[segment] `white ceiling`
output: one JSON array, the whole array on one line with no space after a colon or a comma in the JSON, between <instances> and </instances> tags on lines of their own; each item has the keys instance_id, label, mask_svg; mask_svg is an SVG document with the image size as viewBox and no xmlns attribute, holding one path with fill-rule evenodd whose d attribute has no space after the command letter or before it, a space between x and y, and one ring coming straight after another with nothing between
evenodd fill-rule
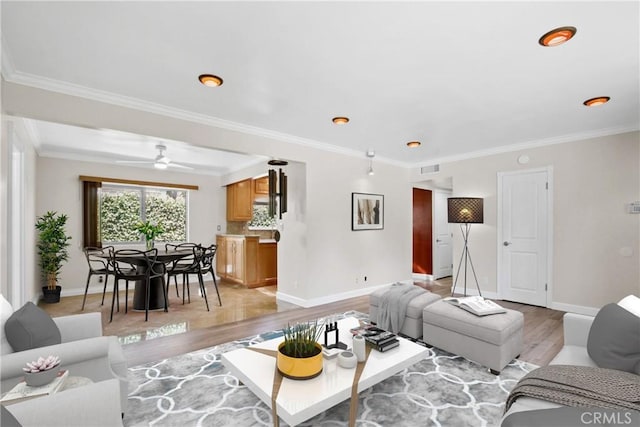
<instances>
[{"instance_id":1,"label":"white ceiling","mask_svg":"<svg viewBox=\"0 0 640 427\"><path fill-rule=\"evenodd\" d=\"M640 7L639 1L541 2L243 2L2 2L2 72L5 80L101 99L110 98L148 108L161 106L166 111L214 119L223 127L280 135L285 139L365 155L367 150L375 150L379 158L412 167L477 155L640 129L639 85ZM575 38L563 45L546 49L536 42L547 30L568 25L578 28ZM167 155L176 161L193 165L203 154L200 150L178 142L168 148ZM52 137L58 130L53 125L36 123L43 145L49 151L66 138ZM206 88L196 80L201 73L217 74L225 80L220 88ZM592 109L582 105L584 99L610 95L610 103ZM155 142L140 138L145 148L134 156L153 159ZM352 119L347 126L333 126L331 118L342 114ZM404 144L415 139L423 143L419 149L409 149ZM123 150L102 148L102 154L114 155ZM103 133L103 147L113 144ZM62 150L79 150L71 144Z\"/></svg>"}]
</instances>

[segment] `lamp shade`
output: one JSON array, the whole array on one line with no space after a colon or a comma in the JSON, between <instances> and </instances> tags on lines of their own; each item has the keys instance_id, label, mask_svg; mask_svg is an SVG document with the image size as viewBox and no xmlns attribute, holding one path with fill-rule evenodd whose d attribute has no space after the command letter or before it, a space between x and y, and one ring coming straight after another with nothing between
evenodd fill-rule
<instances>
[{"instance_id":1,"label":"lamp shade","mask_svg":"<svg viewBox=\"0 0 640 427\"><path fill-rule=\"evenodd\" d=\"M483 198L458 197L460 198L448 198L448 223L483 223Z\"/></svg>"}]
</instances>

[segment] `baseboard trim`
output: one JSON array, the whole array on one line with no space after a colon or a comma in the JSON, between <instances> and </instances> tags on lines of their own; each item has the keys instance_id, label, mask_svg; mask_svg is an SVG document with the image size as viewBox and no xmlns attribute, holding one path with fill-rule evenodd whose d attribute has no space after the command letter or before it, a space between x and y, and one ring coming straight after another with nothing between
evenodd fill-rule
<instances>
[{"instance_id":1,"label":"baseboard trim","mask_svg":"<svg viewBox=\"0 0 640 427\"><path fill-rule=\"evenodd\" d=\"M65 290L63 286L61 292L61 297L84 295L84 288L80 289L81 288L76 288ZM87 293L90 294L102 294L104 286L104 284L100 284L99 286L90 286ZM113 291L111 284L106 291Z\"/></svg>"},{"instance_id":2,"label":"baseboard trim","mask_svg":"<svg viewBox=\"0 0 640 427\"><path fill-rule=\"evenodd\" d=\"M336 294L329 295L310 299L304 299L284 293L280 291L276 291L276 299L279 300L297 305L302 307L307 308L339 301L346 299L362 296L370 294L378 289L392 285L390 283L386 284L358 289Z\"/></svg>"},{"instance_id":3,"label":"baseboard trim","mask_svg":"<svg viewBox=\"0 0 640 427\"><path fill-rule=\"evenodd\" d=\"M432 281L434 280L434 276L429 274L417 273L412 273L412 278L416 280L421 280Z\"/></svg>"},{"instance_id":4,"label":"baseboard trim","mask_svg":"<svg viewBox=\"0 0 640 427\"><path fill-rule=\"evenodd\" d=\"M599 308L590 307L556 302L552 302L551 306L549 308L556 310L573 313L591 316L595 316L599 312Z\"/></svg>"}]
</instances>

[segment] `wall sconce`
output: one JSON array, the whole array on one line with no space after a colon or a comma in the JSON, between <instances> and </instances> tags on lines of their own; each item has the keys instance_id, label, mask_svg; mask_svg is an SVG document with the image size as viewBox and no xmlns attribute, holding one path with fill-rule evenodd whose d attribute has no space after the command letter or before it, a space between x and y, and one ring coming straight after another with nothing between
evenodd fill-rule
<instances>
[{"instance_id":1,"label":"wall sconce","mask_svg":"<svg viewBox=\"0 0 640 427\"><path fill-rule=\"evenodd\" d=\"M375 156L375 151L371 150L368 150L366 154L369 159L369 168L367 173L371 176L375 174L373 168L373 159Z\"/></svg>"}]
</instances>

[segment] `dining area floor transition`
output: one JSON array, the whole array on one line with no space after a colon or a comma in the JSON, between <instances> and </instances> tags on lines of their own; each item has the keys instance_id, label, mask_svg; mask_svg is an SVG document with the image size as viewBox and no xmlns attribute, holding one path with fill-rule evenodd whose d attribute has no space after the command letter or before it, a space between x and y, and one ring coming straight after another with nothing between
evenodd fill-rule
<instances>
[{"instance_id":1,"label":"dining area floor transition","mask_svg":"<svg viewBox=\"0 0 640 427\"><path fill-rule=\"evenodd\" d=\"M223 280L218 280L218 286L223 305L219 307L213 281L205 281L206 293L214 297L209 312L199 291L198 280L191 280L190 304L187 298L183 305L182 280L178 279L180 297L176 293L175 284L172 278L168 291L169 301L169 313L161 310L153 311L146 322L144 311L131 310L135 292L129 292L129 311L125 315L124 308L125 293L122 287L119 293L121 309L113 313L113 321L109 322L111 307L112 287L108 286L103 305L101 305L102 293L87 294L84 310L82 310L83 295L61 297L60 303L48 304L40 301L39 306L53 317L88 312L102 312L103 335L117 335L123 345L189 332L194 330L237 321L296 308L296 305L276 301L276 285L249 289L243 285Z\"/></svg>"}]
</instances>

